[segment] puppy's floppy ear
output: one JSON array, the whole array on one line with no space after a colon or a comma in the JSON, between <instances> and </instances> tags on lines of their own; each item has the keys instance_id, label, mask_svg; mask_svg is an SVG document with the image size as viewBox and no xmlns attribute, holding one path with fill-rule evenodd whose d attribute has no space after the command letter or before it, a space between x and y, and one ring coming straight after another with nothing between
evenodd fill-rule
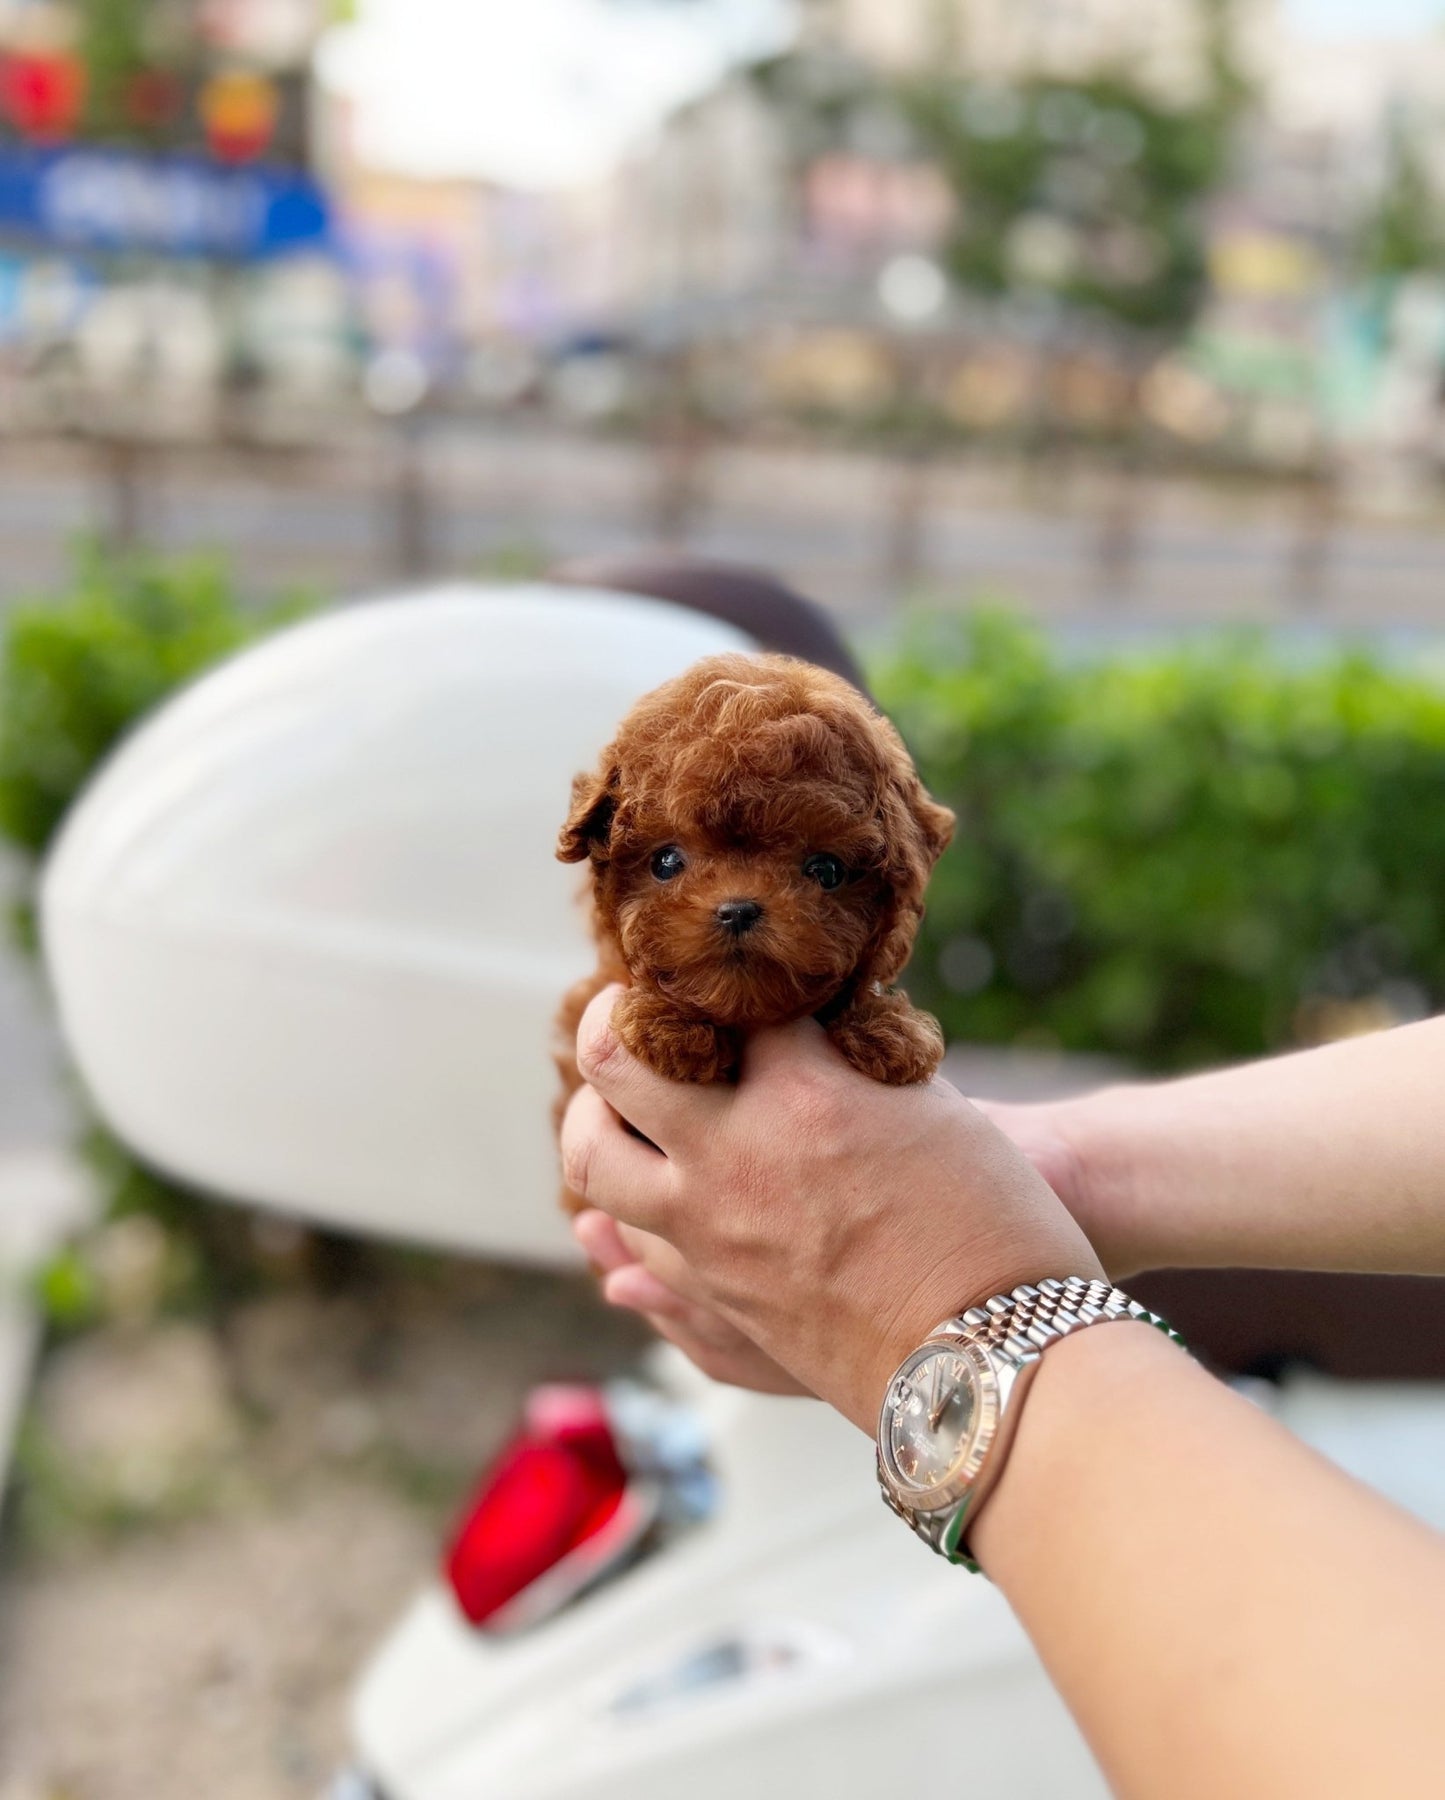
<instances>
[{"instance_id":1,"label":"puppy's floppy ear","mask_svg":"<svg viewBox=\"0 0 1445 1800\"><path fill-rule=\"evenodd\" d=\"M900 744L898 758L889 773L879 807L879 818L887 837L888 852L883 873L891 895L863 972L866 978L885 986L895 980L909 959L919 923L924 913L923 896L931 870L951 841L955 823L954 813L930 799Z\"/></svg>"},{"instance_id":2,"label":"puppy's floppy ear","mask_svg":"<svg viewBox=\"0 0 1445 1800\"><path fill-rule=\"evenodd\" d=\"M915 776L905 802L911 811L914 826L918 835L920 854L927 870L931 870L952 841L956 820L951 810L933 801Z\"/></svg>"},{"instance_id":3,"label":"puppy's floppy ear","mask_svg":"<svg viewBox=\"0 0 1445 1800\"><path fill-rule=\"evenodd\" d=\"M600 860L604 859L617 806L620 772L615 763L605 759L600 771L578 774L573 780L571 809L559 836L556 849L558 860L577 863L591 855Z\"/></svg>"},{"instance_id":4,"label":"puppy's floppy ear","mask_svg":"<svg viewBox=\"0 0 1445 1800\"><path fill-rule=\"evenodd\" d=\"M931 870L953 838L955 815L928 795L900 741L880 794L878 817L887 839L886 876L898 895L920 898Z\"/></svg>"}]
</instances>

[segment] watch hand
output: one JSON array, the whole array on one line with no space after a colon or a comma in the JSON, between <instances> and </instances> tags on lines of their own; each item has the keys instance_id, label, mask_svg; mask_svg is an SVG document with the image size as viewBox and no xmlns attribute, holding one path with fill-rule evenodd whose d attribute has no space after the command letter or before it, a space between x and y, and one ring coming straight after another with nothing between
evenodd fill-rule
<instances>
[{"instance_id":1,"label":"watch hand","mask_svg":"<svg viewBox=\"0 0 1445 1800\"><path fill-rule=\"evenodd\" d=\"M930 1431L937 1429L943 1411L947 1403L947 1394L940 1395L942 1371L942 1357L935 1361L928 1417L928 1427Z\"/></svg>"}]
</instances>

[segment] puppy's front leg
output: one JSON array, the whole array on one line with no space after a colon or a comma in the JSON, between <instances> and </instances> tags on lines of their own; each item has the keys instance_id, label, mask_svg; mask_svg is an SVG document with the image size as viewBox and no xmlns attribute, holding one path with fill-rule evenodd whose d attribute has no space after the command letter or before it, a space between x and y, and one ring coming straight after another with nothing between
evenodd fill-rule
<instances>
[{"instance_id":1,"label":"puppy's front leg","mask_svg":"<svg viewBox=\"0 0 1445 1800\"><path fill-rule=\"evenodd\" d=\"M934 1017L915 1008L902 993L864 990L825 1027L832 1042L855 1067L870 1078L891 1085L908 1085L928 1081L937 1070L944 1051L942 1032Z\"/></svg>"},{"instance_id":2,"label":"puppy's front leg","mask_svg":"<svg viewBox=\"0 0 1445 1800\"><path fill-rule=\"evenodd\" d=\"M656 990L639 984L628 989L620 998L611 1017L613 1025L626 1049L658 1074L673 1080L709 1083L724 1079L735 1069L739 1057L736 1033L681 1013L674 1004Z\"/></svg>"}]
</instances>

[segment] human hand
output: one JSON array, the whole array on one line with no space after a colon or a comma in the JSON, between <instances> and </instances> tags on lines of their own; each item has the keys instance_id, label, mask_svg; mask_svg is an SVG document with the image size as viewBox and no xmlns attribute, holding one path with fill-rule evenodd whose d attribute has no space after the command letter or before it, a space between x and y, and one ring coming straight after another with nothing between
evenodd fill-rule
<instances>
[{"instance_id":1,"label":"human hand","mask_svg":"<svg viewBox=\"0 0 1445 1800\"><path fill-rule=\"evenodd\" d=\"M618 1224L600 1211L588 1210L574 1220L574 1233L602 1277L602 1292L609 1303L638 1312L664 1337L679 1347L712 1379L765 1393L794 1394L810 1392L704 1301L684 1261L665 1241ZM1117 1109L1122 1089L1058 1101L1021 1104L976 1099L971 1103L1015 1144L1063 1202L1083 1230L1112 1278L1118 1280L1150 1264L1133 1221L1124 1183L1111 1175L1100 1124Z\"/></svg>"},{"instance_id":2,"label":"human hand","mask_svg":"<svg viewBox=\"0 0 1445 1800\"><path fill-rule=\"evenodd\" d=\"M602 1292L610 1304L636 1311L714 1380L770 1394L797 1394L810 1392L704 1301L683 1259L665 1241L616 1223L603 1212L589 1209L574 1220L574 1233L602 1278ZM1112 1278L1119 1279L1148 1263L1137 1246L1122 1199L1122 1185L1108 1180L1097 1150L1096 1114L1115 1097L1112 1089L1105 1094L1055 1102L1021 1104L976 1100L971 1103L1018 1147L1079 1222Z\"/></svg>"},{"instance_id":3,"label":"human hand","mask_svg":"<svg viewBox=\"0 0 1445 1800\"><path fill-rule=\"evenodd\" d=\"M697 1367L714 1380L768 1394L800 1396L811 1392L769 1357L741 1331L698 1296L698 1285L680 1255L665 1240L620 1224L601 1210L590 1209L573 1218L574 1233L601 1279L602 1294L608 1303L640 1313L659 1335L682 1350Z\"/></svg>"},{"instance_id":4,"label":"human hand","mask_svg":"<svg viewBox=\"0 0 1445 1800\"><path fill-rule=\"evenodd\" d=\"M1144 1268L1156 1266L1129 1178L1130 1115L1138 1111L1142 1089L1112 1088L1063 1100L1020 1104L976 1099L972 1103L1018 1147L1062 1201L1083 1230L1111 1278L1118 1281Z\"/></svg>"},{"instance_id":5,"label":"human hand","mask_svg":"<svg viewBox=\"0 0 1445 1800\"><path fill-rule=\"evenodd\" d=\"M757 1034L748 1042L737 1087L695 1086L656 1078L625 1050L609 1023L618 988L594 999L579 1030L578 1064L588 1084L572 1098L561 1134L566 1180L591 1206L649 1237L632 1241L631 1251L665 1287L739 1332L776 1365L869 1430L893 1367L939 1320L1018 1283L1077 1273L1095 1278L1102 1270L1083 1233L1045 1181L1009 1140L944 1082L890 1089L852 1071L811 1021ZM651 1240L661 1240L680 1260L663 1263ZM627 1133L624 1118L651 1142Z\"/></svg>"}]
</instances>

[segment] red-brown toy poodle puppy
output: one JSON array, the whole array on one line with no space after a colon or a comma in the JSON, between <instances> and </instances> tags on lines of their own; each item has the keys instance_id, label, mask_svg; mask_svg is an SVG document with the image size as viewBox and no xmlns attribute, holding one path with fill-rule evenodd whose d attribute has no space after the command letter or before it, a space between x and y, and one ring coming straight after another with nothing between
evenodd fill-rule
<instances>
[{"instance_id":1,"label":"red-brown toy poodle puppy","mask_svg":"<svg viewBox=\"0 0 1445 1800\"><path fill-rule=\"evenodd\" d=\"M611 981L628 984L612 1018L627 1050L666 1078L708 1082L732 1076L747 1031L813 1015L853 1066L878 1081L907 1085L931 1078L943 1053L937 1022L890 988L910 956L929 874L951 837L954 816L929 798L895 729L846 680L810 664L777 655L711 656L639 700L592 773L578 776L556 854L566 862L590 861L599 968L566 995L558 1022L557 1061L566 1099L579 1083L574 1052L577 1024L590 999Z\"/></svg>"}]
</instances>

